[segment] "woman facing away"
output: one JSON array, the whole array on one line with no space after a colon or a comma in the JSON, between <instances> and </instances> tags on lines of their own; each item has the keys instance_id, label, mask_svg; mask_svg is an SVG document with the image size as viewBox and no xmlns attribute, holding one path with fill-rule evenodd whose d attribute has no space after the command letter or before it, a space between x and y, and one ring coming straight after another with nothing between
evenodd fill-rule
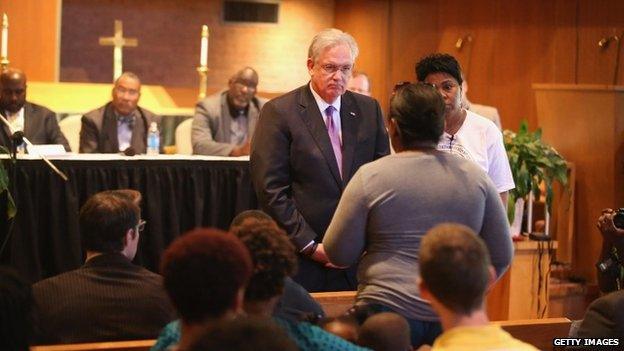
<instances>
[{"instance_id":1,"label":"woman facing away","mask_svg":"<svg viewBox=\"0 0 624 351\"><path fill-rule=\"evenodd\" d=\"M377 160L361 167L347 186L323 241L329 260L337 266L349 266L359 260L357 306L363 305L375 311L393 311L407 318L410 325L412 346L416 348L425 343L430 344L442 332L439 320L429 303L420 296L416 282L420 241L426 232L436 225L445 222L460 223L473 229L486 243L499 278L511 262L513 251L506 215L497 190L487 174L474 163L451 154L436 149L444 128L445 102L434 86L424 83L401 85L391 99L388 127L392 144L397 153Z\"/></svg>"}]
</instances>

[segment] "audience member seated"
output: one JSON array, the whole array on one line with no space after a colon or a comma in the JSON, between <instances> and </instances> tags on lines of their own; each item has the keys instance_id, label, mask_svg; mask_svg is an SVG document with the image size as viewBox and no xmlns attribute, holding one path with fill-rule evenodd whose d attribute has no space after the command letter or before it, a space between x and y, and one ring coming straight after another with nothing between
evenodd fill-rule
<instances>
[{"instance_id":1,"label":"audience member seated","mask_svg":"<svg viewBox=\"0 0 624 351\"><path fill-rule=\"evenodd\" d=\"M63 134L60 129L55 113L45 107L26 101L27 89L27 79L25 74L21 70L10 68L0 73L0 114L5 117L11 126L13 131L23 131L25 137L33 144L59 144L63 145L66 151L71 151L68 141ZM0 145L10 148L12 144L10 132L4 123L0 123Z\"/></svg>"},{"instance_id":2,"label":"audience member seated","mask_svg":"<svg viewBox=\"0 0 624 351\"><path fill-rule=\"evenodd\" d=\"M251 137L253 135L260 111L266 100L255 96L258 82L258 74L253 68L246 67L232 76L228 83L228 90L207 97L197 103L193 120L191 137L194 155L238 156L249 155Z\"/></svg>"},{"instance_id":3,"label":"audience member seated","mask_svg":"<svg viewBox=\"0 0 624 351\"><path fill-rule=\"evenodd\" d=\"M37 343L41 344L74 343L155 338L162 327L174 318L174 312L163 289L161 277L131 262L136 253L141 232L146 224L140 217L140 193L132 190L99 192L87 200L80 211L79 222L83 246L86 251L86 262L82 267L36 283L33 287L38 327Z\"/></svg>"},{"instance_id":4,"label":"audience member seated","mask_svg":"<svg viewBox=\"0 0 624 351\"><path fill-rule=\"evenodd\" d=\"M462 78L461 67L455 58L447 54L432 54L422 59L417 63L415 68L418 80L435 86L443 97L445 104L445 121L444 132L438 141L437 149L457 155L475 163L488 174L500 194L502 202L506 207L508 191L515 187L507 155L504 146L502 134L493 122L462 107Z\"/></svg>"},{"instance_id":5,"label":"audience member seated","mask_svg":"<svg viewBox=\"0 0 624 351\"><path fill-rule=\"evenodd\" d=\"M616 227L613 221L615 213L612 209L604 209L598 220L597 226L602 235L603 241L602 248L597 266L598 280L601 291L608 294L597 299L590 305L582 321L577 333L577 337L610 338L624 338L624 290L621 290L623 269L620 257L624 252L624 230Z\"/></svg>"},{"instance_id":6,"label":"audience member seated","mask_svg":"<svg viewBox=\"0 0 624 351\"><path fill-rule=\"evenodd\" d=\"M325 317L325 313L319 303L314 300L307 290L293 280L290 276L286 276L284 280L284 285L283 292L276 304L273 316L298 321L310 321L315 322ZM272 218L262 211L258 210L248 210L242 212L233 219L231 225L230 230L243 224L246 220L251 219L262 220L274 222Z\"/></svg>"},{"instance_id":7,"label":"audience member seated","mask_svg":"<svg viewBox=\"0 0 624 351\"><path fill-rule=\"evenodd\" d=\"M0 267L0 346L3 351L24 351L29 349L30 342L32 338L33 324L32 311L33 299L30 285L25 282L12 268L6 267Z\"/></svg>"},{"instance_id":8,"label":"audience member seated","mask_svg":"<svg viewBox=\"0 0 624 351\"><path fill-rule=\"evenodd\" d=\"M273 323L267 323L266 319L260 318L243 317L232 320L223 321L211 328L206 329L186 351L295 351L299 350L296 345L283 330Z\"/></svg>"},{"instance_id":9,"label":"audience member seated","mask_svg":"<svg viewBox=\"0 0 624 351\"><path fill-rule=\"evenodd\" d=\"M352 76L347 85L347 89L354 92L368 96L371 96L371 91L370 80L367 74L361 71L357 71L352 74Z\"/></svg>"},{"instance_id":10,"label":"audience member seated","mask_svg":"<svg viewBox=\"0 0 624 351\"><path fill-rule=\"evenodd\" d=\"M497 274L501 275L511 262L513 251L506 214L496 189L486 174L475 163L438 150L436 146L443 131L445 102L435 88L426 83L402 85L391 99L387 124L392 144L397 153L364 165L356 173L345 189L323 242L329 260L336 266L349 266L359 261L358 275L359 284L355 305L366 305L377 312L394 311L409 320L412 346L417 347L425 343L431 343L442 330L437 315L423 298L413 280L417 270L420 241L425 232L437 224L450 221L464 224L478 232L488 245Z\"/></svg>"},{"instance_id":11,"label":"audience member seated","mask_svg":"<svg viewBox=\"0 0 624 351\"><path fill-rule=\"evenodd\" d=\"M369 348L373 350L396 351L412 351L409 325L406 319L396 313L386 312L382 312L369 317L362 325L359 331L358 341L358 345Z\"/></svg>"},{"instance_id":12,"label":"audience member seated","mask_svg":"<svg viewBox=\"0 0 624 351\"><path fill-rule=\"evenodd\" d=\"M420 277L418 285L423 298L427 299L440 317L444 333L437 338L431 349L435 351L451 350L480 351L495 350L518 351L538 350L535 347L515 339L499 326L490 324L485 309L485 295L491 285L495 282L496 276L495 270L491 263L487 245L468 227L456 224L442 224L433 228L422 238L420 253Z\"/></svg>"},{"instance_id":13,"label":"audience member seated","mask_svg":"<svg viewBox=\"0 0 624 351\"><path fill-rule=\"evenodd\" d=\"M124 72L115 82L112 91L112 101L99 108L89 112L82 117L82 124L80 134L80 153L115 153L124 152L129 155L140 154L145 154L147 150L147 135L152 122L160 124L161 117L137 105L141 94L141 83L137 75L130 72Z\"/></svg>"},{"instance_id":14,"label":"audience member seated","mask_svg":"<svg viewBox=\"0 0 624 351\"><path fill-rule=\"evenodd\" d=\"M242 241L251 255L253 263L253 273L244 294L244 311L248 315L266 319L267 323L275 322L284 330L302 351L322 350L365 350L315 326L304 322L295 321L272 316L275 306L284 288L284 277L293 274L297 264L297 260L294 247L283 230L278 227L275 222L248 218L240 225L232 228L232 233ZM161 335L166 334L173 336L181 332L184 337L184 323L181 330L179 324L174 322L169 324ZM165 350L168 345L160 337L157 346L151 350ZM165 273L165 283L168 277Z\"/></svg>"},{"instance_id":15,"label":"audience member seated","mask_svg":"<svg viewBox=\"0 0 624 351\"><path fill-rule=\"evenodd\" d=\"M242 311L245 287L252 272L252 262L247 249L239 239L232 235L215 229L196 229L178 238L168 247L163 256L162 271L166 290L181 319L165 326L152 350L167 350L177 343L180 350L186 350L193 340L207 328L211 327L222 321L232 319Z\"/></svg>"}]
</instances>

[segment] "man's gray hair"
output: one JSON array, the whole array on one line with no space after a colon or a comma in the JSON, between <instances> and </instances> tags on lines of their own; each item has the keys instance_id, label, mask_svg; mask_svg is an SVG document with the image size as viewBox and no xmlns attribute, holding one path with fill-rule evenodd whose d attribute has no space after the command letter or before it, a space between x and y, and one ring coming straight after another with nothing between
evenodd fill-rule
<instances>
[{"instance_id":1,"label":"man's gray hair","mask_svg":"<svg viewBox=\"0 0 624 351\"><path fill-rule=\"evenodd\" d=\"M315 35L309 47L308 54L308 58L311 58L314 63L323 50L334 47L338 45L344 44L348 46L353 60L354 62L359 53L359 48L354 38L350 34L334 28L328 28L330 29L325 29Z\"/></svg>"}]
</instances>

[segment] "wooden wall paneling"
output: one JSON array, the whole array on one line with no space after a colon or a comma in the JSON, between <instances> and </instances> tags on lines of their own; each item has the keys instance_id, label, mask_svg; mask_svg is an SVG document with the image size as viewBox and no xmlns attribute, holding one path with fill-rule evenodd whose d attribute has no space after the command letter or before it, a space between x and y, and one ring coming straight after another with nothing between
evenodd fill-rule
<instances>
[{"instance_id":1,"label":"wooden wall paneling","mask_svg":"<svg viewBox=\"0 0 624 351\"><path fill-rule=\"evenodd\" d=\"M551 47L553 50L553 54L549 56L551 61L547 63L553 71L552 82L561 83L572 84L577 82L577 57L578 35L577 24L578 26L578 2L581 0L555 0L554 26L552 36L553 44Z\"/></svg>"},{"instance_id":2,"label":"wooden wall paneling","mask_svg":"<svg viewBox=\"0 0 624 351\"><path fill-rule=\"evenodd\" d=\"M9 22L8 54L11 67L23 69L30 81L53 81L57 80L59 50L57 33L60 25L59 12L60 0L0 0L0 13L7 13Z\"/></svg>"},{"instance_id":3,"label":"wooden wall paneling","mask_svg":"<svg viewBox=\"0 0 624 351\"><path fill-rule=\"evenodd\" d=\"M415 63L424 56L436 51L439 40L438 21L438 1L421 1L391 0L390 17L389 44L391 56L389 78L385 94L389 95L394 85L401 81L416 81L414 68Z\"/></svg>"},{"instance_id":4,"label":"wooden wall paneling","mask_svg":"<svg viewBox=\"0 0 624 351\"><path fill-rule=\"evenodd\" d=\"M603 38L608 38L616 35L621 38L624 31L624 1L599 0L591 1L579 0L579 18L578 25L579 35L578 58L578 84L614 84L618 82L615 75L618 52L618 42L611 41L607 47L601 48L597 44Z\"/></svg>"},{"instance_id":5,"label":"wooden wall paneling","mask_svg":"<svg viewBox=\"0 0 624 351\"><path fill-rule=\"evenodd\" d=\"M357 42L360 50L355 69L366 72L370 76L372 94L383 106L387 106L388 96L386 89L388 82L389 59L388 50L388 36L389 14L390 5L389 1L369 1L346 0L335 2L335 27L353 35Z\"/></svg>"},{"instance_id":6,"label":"wooden wall paneling","mask_svg":"<svg viewBox=\"0 0 624 351\"><path fill-rule=\"evenodd\" d=\"M503 123L508 129L516 130L522 120L527 119L531 128L537 127L537 121L534 96L530 85L535 82L550 82L554 79L553 68L551 64L554 51L555 20L557 11L557 4L553 2L533 2L510 1L496 3L496 33L490 89L496 93L492 100L499 110L503 119Z\"/></svg>"}]
</instances>

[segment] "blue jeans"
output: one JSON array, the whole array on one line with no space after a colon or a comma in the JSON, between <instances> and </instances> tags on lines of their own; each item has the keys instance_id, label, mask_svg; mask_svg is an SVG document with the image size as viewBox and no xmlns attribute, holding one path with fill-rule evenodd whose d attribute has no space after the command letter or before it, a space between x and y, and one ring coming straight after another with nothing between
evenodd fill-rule
<instances>
[{"instance_id":1,"label":"blue jeans","mask_svg":"<svg viewBox=\"0 0 624 351\"><path fill-rule=\"evenodd\" d=\"M412 347L415 349L425 344L432 346L434 341L442 332L441 322L432 322L413 319L406 318L410 329ZM385 305L377 304L369 304L364 307L370 310L373 314L383 312L391 312L398 313Z\"/></svg>"}]
</instances>

